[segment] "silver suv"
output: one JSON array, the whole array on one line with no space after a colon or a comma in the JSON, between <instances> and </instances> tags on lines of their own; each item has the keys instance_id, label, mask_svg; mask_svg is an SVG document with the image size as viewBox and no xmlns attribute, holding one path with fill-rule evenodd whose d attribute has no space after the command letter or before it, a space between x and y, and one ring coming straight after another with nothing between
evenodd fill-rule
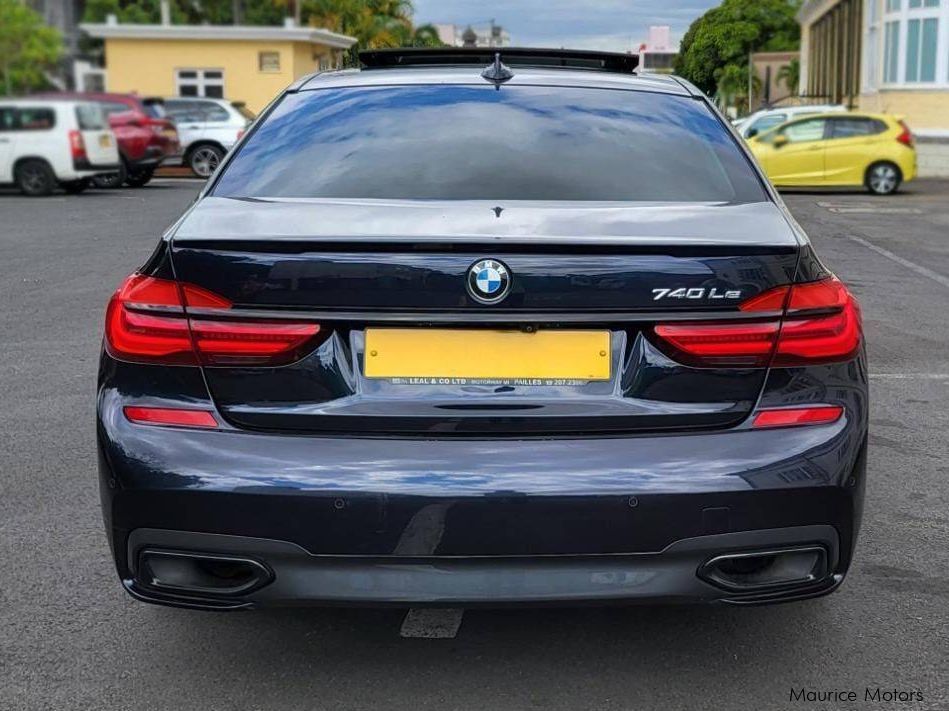
<instances>
[{"instance_id":1,"label":"silver suv","mask_svg":"<svg viewBox=\"0 0 949 711\"><path fill-rule=\"evenodd\" d=\"M211 175L224 155L236 142L255 116L243 103L202 97L175 97L165 99L164 105L167 116L176 122L182 148L181 163L190 167L196 176L206 178Z\"/></svg>"}]
</instances>

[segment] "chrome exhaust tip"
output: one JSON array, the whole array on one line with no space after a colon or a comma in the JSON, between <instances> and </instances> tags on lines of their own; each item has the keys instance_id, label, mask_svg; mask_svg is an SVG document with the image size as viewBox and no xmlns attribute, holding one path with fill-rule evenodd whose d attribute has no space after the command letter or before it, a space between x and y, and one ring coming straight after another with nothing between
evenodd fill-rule
<instances>
[{"instance_id":1,"label":"chrome exhaust tip","mask_svg":"<svg viewBox=\"0 0 949 711\"><path fill-rule=\"evenodd\" d=\"M270 569L261 562L248 558L223 555L150 549L145 549L139 555L135 578L139 585L151 590L182 595L209 596L235 596L249 593L273 582L274 575Z\"/></svg>"},{"instance_id":2,"label":"chrome exhaust tip","mask_svg":"<svg viewBox=\"0 0 949 711\"><path fill-rule=\"evenodd\" d=\"M827 550L820 544L790 548L740 552L718 555L702 565L697 572L699 578L712 585L731 592L753 592L781 587L804 587L820 581L830 574Z\"/></svg>"}]
</instances>

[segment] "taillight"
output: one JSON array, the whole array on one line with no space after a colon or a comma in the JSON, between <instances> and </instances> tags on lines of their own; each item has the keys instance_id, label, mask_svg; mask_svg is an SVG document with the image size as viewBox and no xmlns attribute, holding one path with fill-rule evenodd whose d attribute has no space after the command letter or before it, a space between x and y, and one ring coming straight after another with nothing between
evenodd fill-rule
<instances>
[{"instance_id":1,"label":"taillight","mask_svg":"<svg viewBox=\"0 0 949 711\"><path fill-rule=\"evenodd\" d=\"M833 277L818 282L780 286L762 293L742 303L739 308L746 314L763 313L762 320L707 321L661 324L653 327L660 345L679 361L697 367L760 367L770 365L777 367L824 364L851 360L857 353L863 338L859 307L855 299L840 281ZM783 310L783 318L776 315Z\"/></svg>"},{"instance_id":2,"label":"taillight","mask_svg":"<svg viewBox=\"0 0 949 711\"><path fill-rule=\"evenodd\" d=\"M767 365L773 350L775 339L779 330L779 321L757 323L741 322L734 323L716 322L701 322L655 325L655 333L678 354L681 360L687 364L698 366L719 366L758 367Z\"/></svg>"},{"instance_id":3,"label":"taillight","mask_svg":"<svg viewBox=\"0 0 949 711\"><path fill-rule=\"evenodd\" d=\"M226 298L194 285L136 274L127 278L112 297L107 308L105 333L107 349L114 358L126 361L183 365L281 365L301 358L320 331L320 326L314 323L279 320L242 319ZM186 314L188 308L196 310L200 316Z\"/></svg>"},{"instance_id":4,"label":"taillight","mask_svg":"<svg viewBox=\"0 0 949 711\"><path fill-rule=\"evenodd\" d=\"M907 125L903 120L897 121L903 130L897 137L897 141L909 147L914 147L914 141L912 133Z\"/></svg>"},{"instance_id":5,"label":"taillight","mask_svg":"<svg viewBox=\"0 0 949 711\"><path fill-rule=\"evenodd\" d=\"M70 130L68 135L70 147L71 157L74 159L85 159L87 156L83 137L80 131L76 130Z\"/></svg>"}]
</instances>

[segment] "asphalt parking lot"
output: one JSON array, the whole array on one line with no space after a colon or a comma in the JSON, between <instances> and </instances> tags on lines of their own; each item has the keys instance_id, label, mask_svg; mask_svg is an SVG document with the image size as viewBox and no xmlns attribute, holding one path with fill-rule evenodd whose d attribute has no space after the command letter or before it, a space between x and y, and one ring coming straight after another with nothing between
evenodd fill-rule
<instances>
[{"instance_id":1,"label":"asphalt parking lot","mask_svg":"<svg viewBox=\"0 0 949 711\"><path fill-rule=\"evenodd\" d=\"M863 529L851 575L839 592L816 601L765 608L658 607L467 611L453 640L400 637L404 610L308 609L226 614L193 612L143 605L126 596L115 578L100 519L94 443L95 376L104 305L116 284L150 254L162 230L188 205L199 188L196 182L159 180L143 189L27 200L12 192L0 193L0 321L4 346L0 387L0 709L229 709L693 709L949 709L949 198L949 182L921 181L890 198L872 198L864 193L786 195L789 206L810 235L825 263L850 285L862 302L870 352L872 404L868 491ZM791 689L858 691L857 703L791 701ZM864 702L867 689L918 691L923 702Z\"/></svg>"}]
</instances>

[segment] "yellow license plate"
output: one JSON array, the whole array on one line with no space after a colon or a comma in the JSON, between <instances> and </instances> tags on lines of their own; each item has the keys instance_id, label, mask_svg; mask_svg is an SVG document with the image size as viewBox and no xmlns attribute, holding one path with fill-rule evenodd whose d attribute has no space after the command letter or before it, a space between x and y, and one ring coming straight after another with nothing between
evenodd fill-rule
<instances>
[{"instance_id":1,"label":"yellow license plate","mask_svg":"<svg viewBox=\"0 0 949 711\"><path fill-rule=\"evenodd\" d=\"M365 375L370 378L555 379L588 380L609 380L611 371L610 331L542 330L531 333L509 330L368 328L366 332Z\"/></svg>"},{"instance_id":2,"label":"yellow license plate","mask_svg":"<svg viewBox=\"0 0 949 711\"><path fill-rule=\"evenodd\" d=\"M99 143L102 148L109 148L112 144L111 136L107 134L104 134L99 136Z\"/></svg>"}]
</instances>

